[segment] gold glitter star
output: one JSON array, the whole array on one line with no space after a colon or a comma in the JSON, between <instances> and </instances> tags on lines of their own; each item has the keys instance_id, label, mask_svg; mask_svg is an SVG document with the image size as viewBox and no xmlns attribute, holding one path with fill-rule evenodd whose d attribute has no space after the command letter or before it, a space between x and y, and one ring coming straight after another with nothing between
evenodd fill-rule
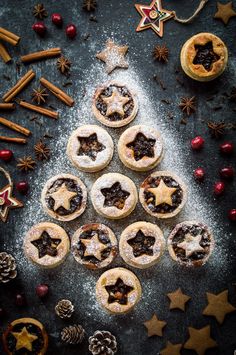
<instances>
[{"instance_id":1,"label":"gold glitter star","mask_svg":"<svg viewBox=\"0 0 236 355\"><path fill-rule=\"evenodd\" d=\"M62 207L69 211L70 208L70 203L71 199L77 195L77 193L72 191L69 191L66 186L65 183L63 183L58 190L50 195L53 199L55 203L54 204L54 211L55 211L60 207Z\"/></svg>"},{"instance_id":2,"label":"gold glitter star","mask_svg":"<svg viewBox=\"0 0 236 355\"><path fill-rule=\"evenodd\" d=\"M178 189L168 187L162 179L161 179L159 184L158 187L154 188L149 188L147 191L152 193L155 197L155 205L157 206L163 203L165 203L171 206L173 205L172 198L172 194Z\"/></svg>"},{"instance_id":3,"label":"gold glitter star","mask_svg":"<svg viewBox=\"0 0 236 355\"><path fill-rule=\"evenodd\" d=\"M219 2L217 2L217 11L215 15L214 14L214 18L222 20L225 25L227 25L230 19L231 18L236 16L236 13L233 8L233 4L231 0L229 3L223 4Z\"/></svg>"},{"instance_id":4,"label":"gold glitter star","mask_svg":"<svg viewBox=\"0 0 236 355\"><path fill-rule=\"evenodd\" d=\"M100 261L102 260L102 253L107 247L105 244L101 243L98 237L98 236L97 232L91 239L81 239L81 242L85 245L86 249L84 253L84 256L93 256Z\"/></svg>"},{"instance_id":5,"label":"gold glitter star","mask_svg":"<svg viewBox=\"0 0 236 355\"><path fill-rule=\"evenodd\" d=\"M24 348L31 352L32 350L32 344L34 340L38 339L38 337L36 335L30 334L24 326L20 333L13 332L11 333L16 339L17 340L16 345L16 351L20 350L20 349Z\"/></svg>"},{"instance_id":6,"label":"gold glitter star","mask_svg":"<svg viewBox=\"0 0 236 355\"><path fill-rule=\"evenodd\" d=\"M106 116L108 116L114 113L117 113L123 117L125 113L124 110L124 106L130 99L127 97L122 96L118 91L118 90L115 89L112 94L111 96L102 98L105 103L106 103L107 107Z\"/></svg>"}]
</instances>

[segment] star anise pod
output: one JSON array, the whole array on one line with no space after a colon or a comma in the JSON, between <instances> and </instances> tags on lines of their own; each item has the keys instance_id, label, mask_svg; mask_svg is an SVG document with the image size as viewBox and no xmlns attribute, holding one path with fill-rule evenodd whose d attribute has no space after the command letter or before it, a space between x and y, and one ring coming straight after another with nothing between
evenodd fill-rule
<instances>
[{"instance_id":1,"label":"star anise pod","mask_svg":"<svg viewBox=\"0 0 236 355\"><path fill-rule=\"evenodd\" d=\"M159 61L162 62L168 62L169 50L166 46L167 45L161 45L163 46L158 45L154 48L153 53L153 55L154 59Z\"/></svg>"},{"instance_id":2,"label":"star anise pod","mask_svg":"<svg viewBox=\"0 0 236 355\"><path fill-rule=\"evenodd\" d=\"M32 102L36 102L39 106L41 103L45 103L48 96L47 92L45 88L38 87L37 89L33 89L33 92L31 96L32 96Z\"/></svg>"},{"instance_id":3,"label":"star anise pod","mask_svg":"<svg viewBox=\"0 0 236 355\"><path fill-rule=\"evenodd\" d=\"M67 73L70 69L71 65L71 61L70 63L69 59L66 58L62 56L57 60L57 69L63 74Z\"/></svg>"},{"instance_id":4,"label":"star anise pod","mask_svg":"<svg viewBox=\"0 0 236 355\"><path fill-rule=\"evenodd\" d=\"M42 19L48 16L48 15L45 9L43 4L38 4L34 6L33 15L37 18Z\"/></svg>"},{"instance_id":5,"label":"star anise pod","mask_svg":"<svg viewBox=\"0 0 236 355\"><path fill-rule=\"evenodd\" d=\"M231 101L235 101L236 103L236 87L233 87L229 96L229 98Z\"/></svg>"},{"instance_id":6,"label":"star anise pod","mask_svg":"<svg viewBox=\"0 0 236 355\"><path fill-rule=\"evenodd\" d=\"M209 121L207 124L208 127L210 131L211 136L215 138L219 138L219 137L224 135L225 133L226 124L223 121L219 122Z\"/></svg>"},{"instance_id":7,"label":"star anise pod","mask_svg":"<svg viewBox=\"0 0 236 355\"><path fill-rule=\"evenodd\" d=\"M40 140L34 145L34 149L36 157L39 160L48 160L50 156L50 148L48 148L46 144L41 140Z\"/></svg>"},{"instance_id":8,"label":"star anise pod","mask_svg":"<svg viewBox=\"0 0 236 355\"><path fill-rule=\"evenodd\" d=\"M192 97L185 97L181 98L181 100L179 106L183 112L187 114L187 116L189 116L196 111L195 103L196 103L195 97L194 96Z\"/></svg>"},{"instance_id":9,"label":"star anise pod","mask_svg":"<svg viewBox=\"0 0 236 355\"><path fill-rule=\"evenodd\" d=\"M83 5L83 9L89 12L92 11L94 11L95 10L97 5L97 1L95 0L84 0Z\"/></svg>"},{"instance_id":10,"label":"star anise pod","mask_svg":"<svg viewBox=\"0 0 236 355\"><path fill-rule=\"evenodd\" d=\"M21 171L25 171L26 172L30 170L33 170L35 165L35 161L33 160L31 156L24 156L23 158L20 158L19 157L17 166Z\"/></svg>"}]
</instances>

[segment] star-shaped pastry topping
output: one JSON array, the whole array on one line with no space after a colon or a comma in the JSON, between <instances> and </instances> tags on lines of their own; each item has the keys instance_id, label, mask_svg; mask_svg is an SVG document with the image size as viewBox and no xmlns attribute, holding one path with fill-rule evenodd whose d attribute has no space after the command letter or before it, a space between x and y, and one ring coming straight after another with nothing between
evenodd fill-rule
<instances>
[{"instance_id":1,"label":"star-shaped pastry topping","mask_svg":"<svg viewBox=\"0 0 236 355\"><path fill-rule=\"evenodd\" d=\"M181 355L180 351L182 347L182 344L173 344L169 341L168 340L166 347L160 351L160 355Z\"/></svg>"},{"instance_id":2,"label":"star-shaped pastry topping","mask_svg":"<svg viewBox=\"0 0 236 355\"><path fill-rule=\"evenodd\" d=\"M133 253L136 258L145 254L146 255L152 256L153 254L153 248L152 248L155 243L155 238L151 236L147 236L141 231L143 230L139 230L134 238L128 240L127 242L133 249Z\"/></svg>"},{"instance_id":3,"label":"star-shaped pastry topping","mask_svg":"<svg viewBox=\"0 0 236 355\"><path fill-rule=\"evenodd\" d=\"M127 144L127 147L133 150L134 155L134 159L137 161L141 160L144 157L150 157L150 158L154 157L154 148L156 140L147 138L145 135L139 132L133 141Z\"/></svg>"},{"instance_id":4,"label":"star-shaped pastry topping","mask_svg":"<svg viewBox=\"0 0 236 355\"><path fill-rule=\"evenodd\" d=\"M89 156L93 162L94 161L95 161L99 152L103 151L105 148L105 146L101 143L98 140L97 135L98 134L94 133L87 137L77 137L80 143L80 147L77 154L80 156L83 155Z\"/></svg>"},{"instance_id":5,"label":"star-shaped pastry topping","mask_svg":"<svg viewBox=\"0 0 236 355\"><path fill-rule=\"evenodd\" d=\"M71 209L70 208L70 202L76 195L77 197L77 193L72 191L69 191L65 183L63 183L59 188L58 190L50 194L50 197L52 197L54 201L54 206L53 208L55 212L56 210L57 212L58 208L62 207L67 210Z\"/></svg>"},{"instance_id":6,"label":"star-shaped pastry topping","mask_svg":"<svg viewBox=\"0 0 236 355\"><path fill-rule=\"evenodd\" d=\"M217 346L217 343L211 338L210 333L210 327L209 325L199 329L188 327L188 328L190 336L186 343L184 344L184 348L186 349L190 349L195 350L195 352L199 355L204 355L207 349L212 348Z\"/></svg>"},{"instance_id":7,"label":"star-shaped pastry topping","mask_svg":"<svg viewBox=\"0 0 236 355\"><path fill-rule=\"evenodd\" d=\"M84 245L86 248L84 254L85 258L87 256L93 256L100 261L102 260L102 253L107 247L105 244L101 243L98 237L98 235L97 233L93 235L92 238L88 239L81 239L81 241Z\"/></svg>"},{"instance_id":8,"label":"star-shaped pastry topping","mask_svg":"<svg viewBox=\"0 0 236 355\"><path fill-rule=\"evenodd\" d=\"M157 314L153 314L152 318L149 320L144 322L144 325L147 329L148 333L148 337L150 337L156 335L160 337L164 336L163 335L163 328L166 326L167 322L159 320L156 315Z\"/></svg>"},{"instance_id":9,"label":"star-shaped pastry topping","mask_svg":"<svg viewBox=\"0 0 236 355\"><path fill-rule=\"evenodd\" d=\"M109 116L115 113L117 113L122 117L124 117L125 114L124 109L124 105L130 101L130 97L126 97L120 94L118 90L115 88L113 91L112 95L108 97L102 97L102 99L105 103L107 105L106 116Z\"/></svg>"},{"instance_id":10,"label":"star-shaped pastry topping","mask_svg":"<svg viewBox=\"0 0 236 355\"><path fill-rule=\"evenodd\" d=\"M105 188L101 189L101 192L105 198L104 202L104 206L111 207L115 207L121 210L122 209L124 208L125 203L126 199L130 196L130 193L124 190L122 190L120 182L116 182L109 188Z\"/></svg>"},{"instance_id":11,"label":"star-shaped pastry topping","mask_svg":"<svg viewBox=\"0 0 236 355\"><path fill-rule=\"evenodd\" d=\"M10 333L16 338L16 351L20 350L20 349L24 348L31 352L32 350L32 345L33 341L37 340L38 338L36 335L30 334L26 328L24 326L20 333L14 332Z\"/></svg>"},{"instance_id":12,"label":"star-shaped pastry topping","mask_svg":"<svg viewBox=\"0 0 236 355\"><path fill-rule=\"evenodd\" d=\"M115 68L128 68L128 64L125 59L125 56L127 52L129 47L127 46L119 46L114 43L115 42L110 39L106 42L106 48L102 51L96 54L96 57L106 63L106 70L109 75Z\"/></svg>"},{"instance_id":13,"label":"star-shaped pastry topping","mask_svg":"<svg viewBox=\"0 0 236 355\"><path fill-rule=\"evenodd\" d=\"M173 193L177 190L176 188L172 188L167 186L163 180L161 179L159 184L157 187L153 188L149 188L147 191L152 193L155 197L155 206L165 203L171 206L173 205L172 198Z\"/></svg>"},{"instance_id":14,"label":"star-shaped pastry topping","mask_svg":"<svg viewBox=\"0 0 236 355\"><path fill-rule=\"evenodd\" d=\"M203 314L206 315L210 316L214 316L220 324L222 324L227 314L235 311L236 309L235 307L231 305L228 301L228 290L226 290L216 295L211 293L207 292L207 296L208 304L204 310L203 309Z\"/></svg>"},{"instance_id":15,"label":"star-shaped pastry topping","mask_svg":"<svg viewBox=\"0 0 236 355\"><path fill-rule=\"evenodd\" d=\"M202 252L204 252L204 249L200 244L202 237L201 235L193 236L189 233L188 232L185 236L185 237L184 241L176 245L178 247L185 250L185 253L186 257L190 257L193 253Z\"/></svg>"},{"instance_id":16,"label":"star-shaped pastry topping","mask_svg":"<svg viewBox=\"0 0 236 355\"><path fill-rule=\"evenodd\" d=\"M158 35L162 38L163 34L164 22L170 19L174 16L173 12L166 10L162 8L161 0L153 0L151 4L148 7L147 5L135 4L135 7L142 17L142 18L136 30L137 32L140 31L150 28Z\"/></svg>"},{"instance_id":17,"label":"star-shaped pastry topping","mask_svg":"<svg viewBox=\"0 0 236 355\"><path fill-rule=\"evenodd\" d=\"M233 4L231 0L229 3L223 4L219 2L217 2L217 11L215 15L214 14L214 18L219 19L223 21L226 26L231 18L236 16L236 13L233 8Z\"/></svg>"},{"instance_id":18,"label":"star-shaped pastry topping","mask_svg":"<svg viewBox=\"0 0 236 355\"><path fill-rule=\"evenodd\" d=\"M9 212L10 209L15 208L23 207L23 204L12 196L12 187L11 185L7 185L2 189L0 191L0 219L2 222L6 222Z\"/></svg>"},{"instance_id":19,"label":"star-shaped pastry topping","mask_svg":"<svg viewBox=\"0 0 236 355\"><path fill-rule=\"evenodd\" d=\"M40 237L39 239L30 242L38 249L38 254L40 259L46 255L53 257L57 256L57 248L60 243L61 243L61 239L51 238L49 234L45 231L44 231Z\"/></svg>"},{"instance_id":20,"label":"star-shaped pastry topping","mask_svg":"<svg viewBox=\"0 0 236 355\"><path fill-rule=\"evenodd\" d=\"M132 290L133 292L134 288L125 284L121 278L118 278L115 284L113 285L104 286L109 296L108 298L108 302L109 304L111 303L118 302L118 303L123 305L127 305L128 301L128 295Z\"/></svg>"},{"instance_id":21,"label":"star-shaped pastry topping","mask_svg":"<svg viewBox=\"0 0 236 355\"><path fill-rule=\"evenodd\" d=\"M170 309L177 309L175 308L185 311L185 304L189 301L191 297L187 296L188 295L183 294L181 288L178 288L177 290L171 293L168 293L167 296L170 300Z\"/></svg>"}]
</instances>

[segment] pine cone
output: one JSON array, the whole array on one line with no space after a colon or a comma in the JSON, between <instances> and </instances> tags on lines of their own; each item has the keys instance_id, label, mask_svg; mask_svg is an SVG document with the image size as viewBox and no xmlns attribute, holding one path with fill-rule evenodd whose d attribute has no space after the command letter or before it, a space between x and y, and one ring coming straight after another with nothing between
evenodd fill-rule
<instances>
[{"instance_id":1,"label":"pine cone","mask_svg":"<svg viewBox=\"0 0 236 355\"><path fill-rule=\"evenodd\" d=\"M108 331L97 331L93 334L94 335L89 337L89 351L94 355L112 355L116 353L117 351L117 342L115 336L114 336Z\"/></svg>"},{"instance_id":2,"label":"pine cone","mask_svg":"<svg viewBox=\"0 0 236 355\"><path fill-rule=\"evenodd\" d=\"M61 337L62 341L68 344L78 344L82 342L84 338L85 332L85 331L81 325L70 325L70 326L63 328L63 330L61 332Z\"/></svg>"},{"instance_id":3,"label":"pine cone","mask_svg":"<svg viewBox=\"0 0 236 355\"><path fill-rule=\"evenodd\" d=\"M13 279L17 276L16 264L15 259L11 254L7 254L6 252L1 252L0 255L0 283L6 283Z\"/></svg>"},{"instance_id":4,"label":"pine cone","mask_svg":"<svg viewBox=\"0 0 236 355\"><path fill-rule=\"evenodd\" d=\"M74 312L74 307L70 300L61 299L55 307L55 311L58 316L63 319L65 318L69 318L71 317L73 312Z\"/></svg>"}]
</instances>

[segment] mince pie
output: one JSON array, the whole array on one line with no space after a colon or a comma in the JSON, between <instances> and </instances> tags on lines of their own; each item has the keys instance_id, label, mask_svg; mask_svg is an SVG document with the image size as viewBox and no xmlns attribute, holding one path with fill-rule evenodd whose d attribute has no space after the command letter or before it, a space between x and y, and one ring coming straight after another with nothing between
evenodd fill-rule
<instances>
[{"instance_id":1,"label":"mince pie","mask_svg":"<svg viewBox=\"0 0 236 355\"><path fill-rule=\"evenodd\" d=\"M69 158L73 165L77 167L79 170L87 172L95 172L101 170L107 166L112 159L114 147L113 142L111 136L107 132L107 131L100 127L95 125L85 125L80 127L74 131L69 139L67 147L67 153Z\"/></svg>"},{"instance_id":2,"label":"mince pie","mask_svg":"<svg viewBox=\"0 0 236 355\"><path fill-rule=\"evenodd\" d=\"M187 199L187 189L184 183L174 174L168 171L158 171L153 173L146 178L141 185L139 195L140 201L144 209L151 215L163 219L172 217L178 214L181 210L185 204Z\"/></svg>"},{"instance_id":3,"label":"mince pie","mask_svg":"<svg viewBox=\"0 0 236 355\"><path fill-rule=\"evenodd\" d=\"M20 318L10 323L9 325L3 334L3 345L5 353L9 355L42 355L46 354L48 346L48 337L46 331L44 327L38 320L31 318Z\"/></svg>"},{"instance_id":4,"label":"mince pie","mask_svg":"<svg viewBox=\"0 0 236 355\"><path fill-rule=\"evenodd\" d=\"M87 197L87 191L85 186L83 182L77 177L70 174L60 174L53 177L47 181L42 191L41 200L43 206L46 212L52 217L58 220L65 221L69 221L74 219L81 215L84 211L86 207Z\"/></svg>"},{"instance_id":5,"label":"mince pie","mask_svg":"<svg viewBox=\"0 0 236 355\"><path fill-rule=\"evenodd\" d=\"M117 267L106 271L101 275L97 282L96 287L96 296L98 301L104 309L114 314L120 314L125 313L131 310L139 301L141 297L142 290L141 285L137 277L130 271L126 269L121 267Z\"/></svg>"},{"instance_id":6,"label":"mince pie","mask_svg":"<svg viewBox=\"0 0 236 355\"><path fill-rule=\"evenodd\" d=\"M112 80L111 82L105 84L98 87L94 95L93 102L93 112L96 118L102 123L107 126L112 127L121 127L126 125L132 121L135 117L137 113L138 109L138 104L136 95L125 85Z\"/></svg>"},{"instance_id":7,"label":"mince pie","mask_svg":"<svg viewBox=\"0 0 236 355\"><path fill-rule=\"evenodd\" d=\"M214 34L208 33L200 33L193 36L183 45L180 56L182 68L189 77L198 81L209 81L214 79L223 73L226 67L228 60L228 51L226 46L222 40Z\"/></svg>"},{"instance_id":8,"label":"mince pie","mask_svg":"<svg viewBox=\"0 0 236 355\"><path fill-rule=\"evenodd\" d=\"M124 165L133 170L140 171L145 171L153 169L157 165L159 164L163 157L163 142L160 133L155 129L151 127L143 125L136 125L138 126L133 126L125 130L121 136L118 143L118 151L120 159Z\"/></svg>"},{"instance_id":9,"label":"mince pie","mask_svg":"<svg viewBox=\"0 0 236 355\"><path fill-rule=\"evenodd\" d=\"M84 265L90 269L96 269L105 267L109 265L113 260L117 254L117 240L112 230L108 227L102 224L98 223L91 224L87 224L81 227L77 230L72 238L72 252L74 257L77 262Z\"/></svg>"},{"instance_id":10,"label":"mince pie","mask_svg":"<svg viewBox=\"0 0 236 355\"><path fill-rule=\"evenodd\" d=\"M168 248L170 255L172 259L185 266L201 266L206 263L213 250L214 246L214 242L213 235L205 224L194 221L187 221L178 224L173 230L170 234L168 238Z\"/></svg>"},{"instance_id":11,"label":"mince pie","mask_svg":"<svg viewBox=\"0 0 236 355\"><path fill-rule=\"evenodd\" d=\"M27 258L32 262L41 267L48 268L52 268L57 266L63 262L68 254L70 249L70 242L69 238L67 234L63 228L53 223L47 222L43 222L33 226L27 233L25 237L24 244L24 251Z\"/></svg>"},{"instance_id":12,"label":"mince pie","mask_svg":"<svg viewBox=\"0 0 236 355\"><path fill-rule=\"evenodd\" d=\"M93 205L95 209L98 213L104 217L112 219L118 219L123 218L129 215L134 209L137 203L138 197L136 187L132 180L126 176L118 173L109 173L103 175L94 182L91 192L91 197Z\"/></svg>"},{"instance_id":13,"label":"mince pie","mask_svg":"<svg viewBox=\"0 0 236 355\"><path fill-rule=\"evenodd\" d=\"M162 232L158 226L154 224L142 221L139 221L128 226L122 233L120 238L119 247L120 254L124 261L131 266L143 269L151 266L157 263L163 253L165 246L165 240Z\"/></svg>"}]
</instances>

